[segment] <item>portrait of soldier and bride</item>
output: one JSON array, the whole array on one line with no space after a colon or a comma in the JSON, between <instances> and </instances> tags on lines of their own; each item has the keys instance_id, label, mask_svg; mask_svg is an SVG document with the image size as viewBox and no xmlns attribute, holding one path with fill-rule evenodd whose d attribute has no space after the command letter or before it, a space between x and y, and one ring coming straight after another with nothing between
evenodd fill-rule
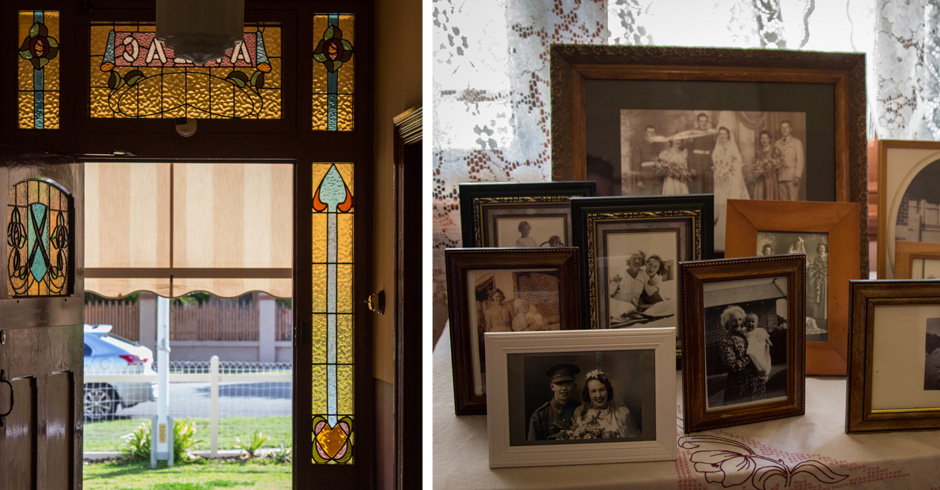
<instances>
[{"instance_id":1,"label":"portrait of soldier and bride","mask_svg":"<svg viewBox=\"0 0 940 490\"><path fill-rule=\"evenodd\" d=\"M631 350L572 353L532 354L511 354L507 360L507 368L510 373L520 372L523 376L509 376L510 445L575 443L632 440L651 440L655 438L654 371L654 352L650 350Z\"/></svg>"},{"instance_id":2,"label":"portrait of soldier and bride","mask_svg":"<svg viewBox=\"0 0 940 490\"><path fill-rule=\"evenodd\" d=\"M806 136L807 130L805 113L789 112L707 110L624 110L620 111L621 136L620 193L624 195L665 195L711 193L715 195L715 249L724 249L726 206L727 199L807 200Z\"/></svg>"},{"instance_id":3,"label":"portrait of soldier and bride","mask_svg":"<svg viewBox=\"0 0 940 490\"><path fill-rule=\"evenodd\" d=\"M719 409L786 398L787 381L787 285L785 276L754 279L706 283L703 299L705 306L705 337L706 385L708 396L706 410Z\"/></svg>"}]
</instances>

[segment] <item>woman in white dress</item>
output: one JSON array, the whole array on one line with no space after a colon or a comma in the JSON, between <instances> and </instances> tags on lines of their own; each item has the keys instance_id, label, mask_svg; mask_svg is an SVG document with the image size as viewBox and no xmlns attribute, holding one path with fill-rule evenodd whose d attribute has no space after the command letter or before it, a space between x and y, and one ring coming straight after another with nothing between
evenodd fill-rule
<instances>
[{"instance_id":1,"label":"woman in white dress","mask_svg":"<svg viewBox=\"0 0 940 490\"><path fill-rule=\"evenodd\" d=\"M690 178L688 167L688 151L681 146L678 139L671 139L669 148L661 152L659 157L665 176L663 187L663 195L672 195L689 194L688 182Z\"/></svg>"},{"instance_id":2,"label":"woman in white dress","mask_svg":"<svg viewBox=\"0 0 940 490\"><path fill-rule=\"evenodd\" d=\"M716 233L724 233L726 220L727 199L750 199L743 173L743 160L736 144L732 139L729 130L723 126L718 129L718 137L716 145L712 153L714 182L714 199L716 215Z\"/></svg>"},{"instance_id":3,"label":"woman in white dress","mask_svg":"<svg viewBox=\"0 0 940 490\"><path fill-rule=\"evenodd\" d=\"M640 430L628 408L615 401L613 388L605 372L595 369L586 374L582 397L582 404L575 409L573 417L574 433L576 438L589 439L634 437L640 435Z\"/></svg>"}]
</instances>

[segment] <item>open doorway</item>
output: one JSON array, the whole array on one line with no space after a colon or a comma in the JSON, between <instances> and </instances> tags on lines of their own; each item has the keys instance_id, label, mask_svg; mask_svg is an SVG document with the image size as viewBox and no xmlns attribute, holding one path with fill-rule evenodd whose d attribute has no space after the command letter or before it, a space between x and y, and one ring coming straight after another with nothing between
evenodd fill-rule
<instances>
[{"instance_id":1,"label":"open doorway","mask_svg":"<svg viewBox=\"0 0 940 490\"><path fill-rule=\"evenodd\" d=\"M176 421L177 437L193 444L187 457L214 458L265 457L273 464L282 464L279 483L290 486L292 431L293 330L292 326L293 164L264 162L150 162L144 163L86 162L85 387L83 405L85 412L84 455L87 460L132 455L161 401L156 373L165 367L154 363L162 346L169 345L168 415ZM166 340L159 334L160 307L170 322ZM86 478L96 476L86 466Z\"/></svg>"}]
</instances>

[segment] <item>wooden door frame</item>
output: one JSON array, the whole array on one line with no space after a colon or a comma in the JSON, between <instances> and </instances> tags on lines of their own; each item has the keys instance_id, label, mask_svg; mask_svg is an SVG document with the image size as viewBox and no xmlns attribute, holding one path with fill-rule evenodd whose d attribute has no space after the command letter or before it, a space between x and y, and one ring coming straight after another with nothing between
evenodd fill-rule
<instances>
[{"instance_id":1,"label":"wooden door frame","mask_svg":"<svg viewBox=\"0 0 940 490\"><path fill-rule=\"evenodd\" d=\"M130 153L142 159L216 159L286 159L295 160L294 325L311 314L310 221L311 200L310 163L315 162L353 162L356 166L356 208L354 293L356 382L355 403L357 456L353 465L316 465L311 462L311 403L309 392L311 378L309 345L299 345L295 337L294 385L306 387L307 396L293 396L295 433L305 437L295 437L293 479L296 489L315 481L327 488L372 488L375 483L375 396L372 365L372 318L364 303L371 291L374 142L374 0L350 0L343 2L309 2L298 0L246 0L246 21L261 20L267 13L295 27L281 31L284 50L282 103L283 117L280 121L243 120L239 121L200 120L197 134L186 139L176 134L173 120L92 120L84 109L87 99L82 81L89 79L90 64L85 53L90 53L87 25L94 20L113 20L116 12L133 16L131 20L153 20L153 0L92 0L93 11L82 11L80 2L65 0L4 0L0 5L0 44L19 47L16 11L41 9L60 11L60 58L62 78L60 82L60 130L21 130L17 128L17 55L0 59L0 119L0 142L50 152L77 156L111 154L114 149ZM313 132L311 88L314 60L310 55L317 36L310 21L298 22L324 12L353 13L356 17L355 131L347 132Z\"/></svg>"}]
</instances>

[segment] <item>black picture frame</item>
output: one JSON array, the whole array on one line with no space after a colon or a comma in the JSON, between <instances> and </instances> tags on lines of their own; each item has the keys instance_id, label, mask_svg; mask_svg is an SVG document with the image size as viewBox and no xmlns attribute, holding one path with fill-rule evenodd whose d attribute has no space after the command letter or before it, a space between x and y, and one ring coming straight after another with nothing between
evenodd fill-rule
<instances>
[{"instance_id":1,"label":"black picture frame","mask_svg":"<svg viewBox=\"0 0 940 490\"><path fill-rule=\"evenodd\" d=\"M596 192L596 183L592 181L566 181L568 182L492 183L460 183L458 189L460 206L462 241L463 247L500 247L496 221L501 218L520 220L527 216L544 216L561 218L565 220L564 231L569 236L560 238L562 246L570 246L572 242L570 212L568 201L571 197L595 196ZM529 246L547 246L551 234Z\"/></svg>"},{"instance_id":2,"label":"black picture frame","mask_svg":"<svg viewBox=\"0 0 940 490\"><path fill-rule=\"evenodd\" d=\"M712 225L713 197L710 193L672 196L631 196L571 198L571 205L575 243L579 250L579 261L584 283L582 289L582 313L584 329L601 329L622 327L674 326L677 331L677 357L681 355L681 313L679 293L681 289L678 274L678 262L711 259L713 255L713 230ZM643 286L646 300L634 299L635 294L621 291L619 285L627 281L626 276L620 276L617 292L610 290L610 282L621 274L612 272L630 258L625 252L610 253L610 249L621 245L636 248L644 255L644 262L657 251L642 250L647 246L666 248L669 255L660 255L660 285L673 281L668 290L668 298ZM672 301L672 316L665 316L668 307L651 315L646 312L666 305L666 301ZM619 315L612 314L632 308L627 303L633 303L637 310ZM622 318L623 322L611 322L610 316ZM672 248L672 235L675 235L676 245Z\"/></svg>"}]
</instances>

